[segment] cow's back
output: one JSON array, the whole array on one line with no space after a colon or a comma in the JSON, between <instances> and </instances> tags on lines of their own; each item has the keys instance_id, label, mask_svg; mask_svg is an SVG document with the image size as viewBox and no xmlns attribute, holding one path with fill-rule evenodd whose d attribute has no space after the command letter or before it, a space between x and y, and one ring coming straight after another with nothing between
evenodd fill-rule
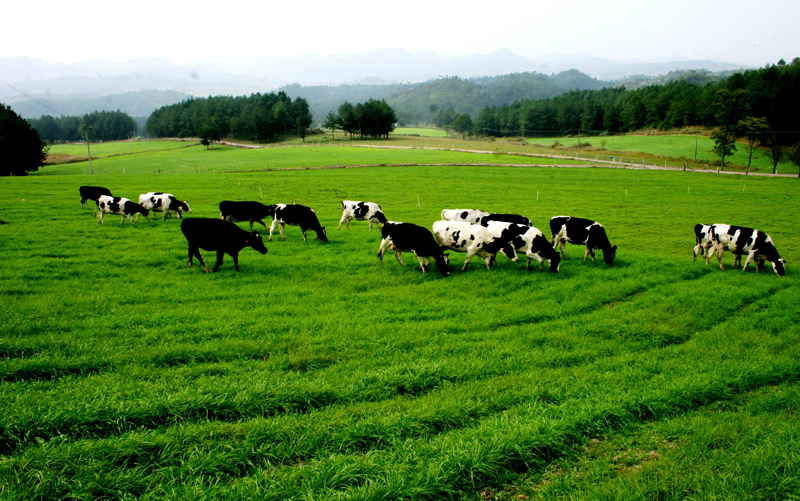
<instances>
[{"instance_id":1,"label":"cow's back","mask_svg":"<svg viewBox=\"0 0 800 501\"><path fill-rule=\"evenodd\" d=\"M222 249L231 243L235 243L244 238L247 233L231 222L213 218L189 218L182 221L181 226L181 230L191 246L199 247L205 250L217 250Z\"/></svg>"}]
</instances>

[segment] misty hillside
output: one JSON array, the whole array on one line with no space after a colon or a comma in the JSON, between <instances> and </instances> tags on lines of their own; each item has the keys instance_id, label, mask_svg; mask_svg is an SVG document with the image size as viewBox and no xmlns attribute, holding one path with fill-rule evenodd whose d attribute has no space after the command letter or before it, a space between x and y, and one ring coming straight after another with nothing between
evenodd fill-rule
<instances>
[{"instance_id":1,"label":"misty hillside","mask_svg":"<svg viewBox=\"0 0 800 501\"><path fill-rule=\"evenodd\" d=\"M24 118L38 118L43 115L58 116L53 110L57 111L66 116L81 116L97 111L121 111L133 117L147 117L155 110L163 106L178 103L192 96L174 91L143 90L95 97L71 97L67 96L55 98L37 97L36 101L23 97L10 104L17 113ZM48 106L51 110L41 104Z\"/></svg>"}]
</instances>

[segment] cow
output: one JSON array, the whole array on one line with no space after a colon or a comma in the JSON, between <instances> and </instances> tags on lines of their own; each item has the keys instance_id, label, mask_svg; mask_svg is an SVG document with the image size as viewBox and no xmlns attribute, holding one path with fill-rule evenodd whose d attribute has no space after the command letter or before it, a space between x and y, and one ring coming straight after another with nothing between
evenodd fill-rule
<instances>
[{"instance_id":1,"label":"cow","mask_svg":"<svg viewBox=\"0 0 800 501\"><path fill-rule=\"evenodd\" d=\"M252 231L254 222L261 223L266 231L267 227L263 220L269 217L274 217L276 205L266 205L253 201L223 201L219 203L220 215L220 219L240 221L250 221L250 231Z\"/></svg>"},{"instance_id":2,"label":"cow","mask_svg":"<svg viewBox=\"0 0 800 501\"><path fill-rule=\"evenodd\" d=\"M604 227L596 221L566 216L557 216L550 219L550 226L554 250L560 248L563 259L567 259L565 252L565 242L580 245L586 245L584 260L591 254L592 260L596 265L594 249L602 250L604 260L607 265L612 266L616 253L617 245L612 247L606 234Z\"/></svg>"},{"instance_id":3,"label":"cow","mask_svg":"<svg viewBox=\"0 0 800 501\"><path fill-rule=\"evenodd\" d=\"M109 196L113 196L110 191L106 188L102 187L88 186L79 186L79 192L81 196L81 204L82 208L86 208L86 201L89 200L95 201L97 203L98 198L102 195ZM97 209L97 205L93 209L93 216Z\"/></svg>"},{"instance_id":4,"label":"cow","mask_svg":"<svg viewBox=\"0 0 800 501\"><path fill-rule=\"evenodd\" d=\"M711 230L711 225L696 224L694 228L696 239L696 244L693 250L694 259L695 263L699 253L704 259L713 243L713 236Z\"/></svg>"},{"instance_id":5,"label":"cow","mask_svg":"<svg viewBox=\"0 0 800 501\"><path fill-rule=\"evenodd\" d=\"M480 224L485 227L487 227L489 223L494 221L510 223L522 225L530 227L531 223L529 219L523 216L514 214L505 214L491 213L481 218Z\"/></svg>"},{"instance_id":6,"label":"cow","mask_svg":"<svg viewBox=\"0 0 800 501\"><path fill-rule=\"evenodd\" d=\"M384 252L389 248L393 248L398 261L402 266L406 266L402 259L402 252L414 252L419 260L421 271L425 273L430 260L433 260L438 271L445 277L449 275L449 262L448 255L444 253L429 230L423 227L409 223L387 221L382 227L382 239L378 253L378 257L382 265Z\"/></svg>"},{"instance_id":7,"label":"cow","mask_svg":"<svg viewBox=\"0 0 800 501\"><path fill-rule=\"evenodd\" d=\"M446 221L467 222L474 224L480 224L483 217L484 217L490 214L483 211L471 209L454 209L450 210L446 209L441 212L441 218Z\"/></svg>"},{"instance_id":8,"label":"cow","mask_svg":"<svg viewBox=\"0 0 800 501\"><path fill-rule=\"evenodd\" d=\"M508 223L499 221L492 221L487 225L487 229L495 235L504 240L510 241L517 251L524 252L527 257L526 269L530 269L531 260L534 259L539 263L539 270L543 271L543 260L547 260L549 270L557 273L560 268L561 257L539 229L519 224Z\"/></svg>"},{"instance_id":9,"label":"cow","mask_svg":"<svg viewBox=\"0 0 800 501\"><path fill-rule=\"evenodd\" d=\"M132 224L136 222L130 216L136 214L136 220L141 213L149 221L149 210L134 202L126 198L116 197L101 195L97 202L99 223L104 223L103 217L103 213L113 214L122 216L122 224L126 217L130 220Z\"/></svg>"},{"instance_id":10,"label":"cow","mask_svg":"<svg viewBox=\"0 0 800 501\"><path fill-rule=\"evenodd\" d=\"M494 235L487 229L479 225L465 222L443 221L435 221L433 225L433 233L437 243L440 247L450 249L457 252L466 252L467 256L461 271L465 270L471 259L475 254L484 259L487 269L490 269L492 259L496 253L500 252L513 261L518 261L514 246L508 241Z\"/></svg>"},{"instance_id":11,"label":"cow","mask_svg":"<svg viewBox=\"0 0 800 501\"><path fill-rule=\"evenodd\" d=\"M279 229L282 240L285 241L284 228L286 224L300 227L302 231L304 241L306 241L306 231L311 230L316 232L318 238L324 242L328 242L326 235L325 227L321 226L313 209L305 206L293 204L277 204L275 210L273 221L270 227L269 237L269 241L272 241L273 232L276 226L280 225Z\"/></svg>"},{"instance_id":12,"label":"cow","mask_svg":"<svg viewBox=\"0 0 800 501\"><path fill-rule=\"evenodd\" d=\"M378 204L372 202L354 201L346 200L341 203L343 212L338 227L340 231L342 223L346 223L346 229L349 230L349 225L352 220L368 221L371 233L373 222L383 225L387 222L381 208Z\"/></svg>"},{"instance_id":13,"label":"cow","mask_svg":"<svg viewBox=\"0 0 800 501\"><path fill-rule=\"evenodd\" d=\"M139 196L139 202L142 206L155 212L163 212L164 216L163 221L173 214L177 214L178 219L182 219L182 215L184 212L188 213L192 212L187 202L181 202L171 194L160 192L149 192Z\"/></svg>"},{"instance_id":14,"label":"cow","mask_svg":"<svg viewBox=\"0 0 800 501\"><path fill-rule=\"evenodd\" d=\"M751 261L756 260L756 269L758 273L766 260L772 264L774 273L784 277L786 261L780 257L774 245L772 238L767 234L757 230L743 227L720 224L711 225L714 246L711 251L706 253L706 264L708 264L711 255L716 254L721 270L725 269L721 259L726 249L732 252L737 256L735 260L734 267L740 262L742 254L747 256L742 271L746 270Z\"/></svg>"},{"instance_id":15,"label":"cow","mask_svg":"<svg viewBox=\"0 0 800 501\"><path fill-rule=\"evenodd\" d=\"M235 270L239 272L238 259L238 254L244 247L250 247L262 254L266 254L268 250L263 243L261 235L257 232L247 232L231 222L212 218L187 218L181 222L181 229L188 242L189 267L193 267L193 256L197 257L202 266L205 273L216 272L222 264L224 255L229 254L233 259ZM199 250L217 251L217 261L212 271L205 265Z\"/></svg>"}]
</instances>

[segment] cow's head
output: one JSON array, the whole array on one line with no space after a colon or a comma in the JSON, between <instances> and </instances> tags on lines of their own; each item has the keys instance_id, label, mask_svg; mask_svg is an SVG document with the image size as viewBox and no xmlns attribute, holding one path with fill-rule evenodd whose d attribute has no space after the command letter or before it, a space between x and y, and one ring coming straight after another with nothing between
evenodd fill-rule
<instances>
[{"instance_id":1,"label":"cow's head","mask_svg":"<svg viewBox=\"0 0 800 501\"><path fill-rule=\"evenodd\" d=\"M316 231L317 235L318 238L324 242L328 243L328 239L327 239L325 227L321 227L320 229Z\"/></svg>"},{"instance_id":2,"label":"cow's head","mask_svg":"<svg viewBox=\"0 0 800 501\"><path fill-rule=\"evenodd\" d=\"M251 247L255 250L263 254L267 254L268 250L264 244L261 235L257 232L250 232L245 242L246 245Z\"/></svg>"},{"instance_id":3,"label":"cow's head","mask_svg":"<svg viewBox=\"0 0 800 501\"><path fill-rule=\"evenodd\" d=\"M555 256L552 258L547 260L548 262L548 267L550 271L555 273L559 272L560 268L560 265L561 257L559 253L555 253Z\"/></svg>"},{"instance_id":4,"label":"cow's head","mask_svg":"<svg viewBox=\"0 0 800 501\"><path fill-rule=\"evenodd\" d=\"M449 271L449 254L444 253L438 258L433 258L437 269L444 277L449 276L450 272Z\"/></svg>"},{"instance_id":5,"label":"cow's head","mask_svg":"<svg viewBox=\"0 0 800 501\"><path fill-rule=\"evenodd\" d=\"M773 266L774 272L780 276L785 276L785 270L786 262L784 259L780 258L775 261L772 262Z\"/></svg>"},{"instance_id":6,"label":"cow's head","mask_svg":"<svg viewBox=\"0 0 800 501\"><path fill-rule=\"evenodd\" d=\"M505 241L502 245L499 252L501 253L514 262L518 261L516 250L512 242Z\"/></svg>"},{"instance_id":7,"label":"cow's head","mask_svg":"<svg viewBox=\"0 0 800 501\"><path fill-rule=\"evenodd\" d=\"M603 251L603 255L605 263L610 266L613 265L613 261L615 257L617 248L617 246L616 245L608 249Z\"/></svg>"},{"instance_id":8,"label":"cow's head","mask_svg":"<svg viewBox=\"0 0 800 501\"><path fill-rule=\"evenodd\" d=\"M187 213L191 213L192 212L187 202L184 201L180 203L179 209L182 211Z\"/></svg>"}]
</instances>

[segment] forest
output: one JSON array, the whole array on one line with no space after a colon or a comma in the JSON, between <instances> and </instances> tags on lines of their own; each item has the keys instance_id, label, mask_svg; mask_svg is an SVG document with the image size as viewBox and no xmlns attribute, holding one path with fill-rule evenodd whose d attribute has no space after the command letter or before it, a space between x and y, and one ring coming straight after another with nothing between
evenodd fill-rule
<instances>
[{"instance_id":1,"label":"forest","mask_svg":"<svg viewBox=\"0 0 800 501\"><path fill-rule=\"evenodd\" d=\"M64 116L56 118L45 114L38 119L26 119L37 130L41 139L52 143L81 141L85 140L84 125L89 127L89 141L110 141L127 139L136 135L138 127L136 121L127 114L118 110L116 111L97 111L81 116Z\"/></svg>"},{"instance_id":2,"label":"forest","mask_svg":"<svg viewBox=\"0 0 800 501\"><path fill-rule=\"evenodd\" d=\"M668 130L690 126L715 127L724 126L751 117L764 118L774 132L781 132L787 144L798 141L791 132L800 130L796 110L800 108L800 58L796 58L790 63L781 62L760 69L734 74L721 81L698 85L685 80L676 80L663 85L654 85L628 91L624 87L595 90L574 90L558 96L537 100L519 100L508 105L484 107L476 117L473 133L495 136L524 136L558 134L591 134L626 132L648 129Z\"/></svg>"}]
</instances>

